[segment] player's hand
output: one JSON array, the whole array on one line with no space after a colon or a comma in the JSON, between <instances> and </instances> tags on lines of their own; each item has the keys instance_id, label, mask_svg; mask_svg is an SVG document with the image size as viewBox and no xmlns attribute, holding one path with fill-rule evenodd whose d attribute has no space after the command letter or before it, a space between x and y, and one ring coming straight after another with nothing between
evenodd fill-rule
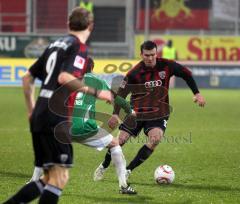
<instances>
[{"instance_id":1,"label":"player's hand","mask_svg":"<svg viewBox=\"0 0 240 204\"><path fill-rule=\"evenodd\" d=\"M119 120L119 119L118 115L115 114L113 115L112 116L108 121L108 125L111 129L115 129L118 124Z\"/></svg>"},{"instance_id":2,"label":"player's hand","mask_svg":"<svg viewBox=\"0 0 240 204\"><path fill-rule=\"evenodd\" d=\"M193 101L199 105L200 107L204 107L206 103L206 102L203 96L199 93L198 93L194 95L193 100Z\"/></svg>"},{"instance_id":3,"label":"player's hand","mask_svg":"<svg viewBox=\"0 0 240 204\"><path fill-rule=\"evenodd\" d=\"M32 115L35 105L35 101L32 101L32 103L27 112L28 121L30 122Z\"/></svg>"},{"instance_id":4,"label":"player's hand","mask_svg":"<svg viewBox=\"0 0 240 204\"><path fill-rule=\"evenodd\" d=\"M32 114L33 113L28 113L28 120L30 121Z\"/></svg>"}]
</instances>

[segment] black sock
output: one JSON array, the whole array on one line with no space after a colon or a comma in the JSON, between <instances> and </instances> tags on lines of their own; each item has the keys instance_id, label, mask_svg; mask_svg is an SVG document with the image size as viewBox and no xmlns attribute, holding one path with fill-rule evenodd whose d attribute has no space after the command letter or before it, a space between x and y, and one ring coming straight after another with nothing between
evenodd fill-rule
<instances>
[{"instance_id":1,"label":"black sock","mask_svg":"<svg viewBox=\"0 0 240 204\"><path fill-rule=\"evenodd\" d=\"M109 164L110 166L111 160L111 153L109 148L105 156L105 159L102 163L102 164L104 168L108 168Z\"/></svg>"},{"instance_id":2,"label":"black sock","mask_svg":"<svg viewBox=\"0 0 240 204\"><path fill-rule=\"evenodd\" d=\"M59 198L62 192L62 190L56 187L49 184L47 185L46 185L42 194L39 200L39 204L54 204L58 203Z\"/></svg>"},{"instance_id":3,"label":"black sock","mask_svg":"<svg viewBox=\"0 0 240 204\"><path fill-rule=\"evenodd\" d=\"M24 203L28 203L33 200L37 198L43 191L44 187L44 183L41 181L34 181L32 182L31 182L22 187L15 195L11 197L8 201L4 202L4 204L15 204Z\"/></svg>"},{"instance_id":4,"label":"black sock","mask_svg":"<svg viewBox=\"0 0 240 204\"><path fill-rule=\"evenodd\" d=\"M149 149L145 144L138 152L136 156L127 167L126 169L128 169L132 171L135 168L141 164L152 154L153 150Z\"/></svg>"}]
</instances>

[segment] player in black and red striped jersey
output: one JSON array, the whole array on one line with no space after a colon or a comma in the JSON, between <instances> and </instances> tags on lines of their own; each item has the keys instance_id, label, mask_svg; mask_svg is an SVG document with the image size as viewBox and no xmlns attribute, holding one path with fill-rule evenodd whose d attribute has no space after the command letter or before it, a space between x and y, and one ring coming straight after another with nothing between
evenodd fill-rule
<instances>
[{"instance_id":1,"label":"player in black and red striped jersey","mask_svg":"<svg viewBox=\"0 0 240 204\"><path fill-rule=\"evenodd\" d=\"M99 90L85 86L81 79L86 72L88 61L85 43L91 34L93 27L93 17L91 13L82 8L76 8L70 13L68 24L69 31L68 35L57 40L49 45L44 52L25 74L23 78L23 88L30 124L35 160L35 164L44 169L44 176L37 181L33 181L23 186L17 193L7 200L4 204L13 204L28 203L40 196L39 204L53 204L58 203L59 197L68 181L69 173L68 168L72 166L73 154L71 141L69 118L69 111L68 106L75 101L70 100L68 96L75 97L72 93L78 91L89 94L112 103L115 102L126 108L127 112L131 111L129 105L120 97L108 90ZM36 77L42 82L38 98L35 105L34 88L34 81ZM124 186L121 193L132 193L133 189L128 186ZM120 160L123 156L117 139L116 144L119 150L114 153L119 153ZM122 158L122 165L125 165ZM125 173L123 169L123 178Z\"/></svg>"},{"instance_id":2,"label":"player in black and red striped jersey","mask_svg":"<svg viewBox=\"0 0 240 204\"><path fill-rule=\"evenodd\" d=\"M11 204L28 203L36 198L40 196L39 203L49 204L47 203L56 204L62 191L68 180L68 168L72 166L73 154L71 143L65 144L56 138L58 135L56 132L58 125L65 122L68 115L67 110L64 105L64 101L71 93L69 89L74 90L81 88L84 84L74 76L77 72L79 76L84 74L87 61L87 54L85 44L93 28L93 17L87 10L76 8L71 13L68 20L69 34L63 37L50 44L39 58L30 68L23 77L23 87L30 125L33 143L33 147L35 156L35 165L44 168L44 174L42 178L36 181L30 182L24 186L14 195L4 203ZM38 98L35 104L34 89L34 82L37 77L42 82ZM56 99L55 94L57 90L61 90L61 96ZM64 133L64 129L58 132Z\"/></svg>"},{"instance_id":3,"label":"player in black and red striped jersey","mask_svg":"<svg viewBox=\"0 0 240 204\"><path fill-rule=\"evenodd\" d=\"M120 131L119 136L119 144L124 145L130 136L137 136L143 128L145 134L148 138L148 142L140 149L135 158L131 161L127 167L126 176L130 175L131 171L144 162L152 153L163 137L171 109L169 105L168 91L169 87L169 81L172 76L181 77L187 84L194 94L194 100L199 106L203 107L205 104L205 100L200 93L190 70L175 61L161 58L157 58L157 47L155 43L151 41L146 41L141 46L141 55L142 61L141 61L127 73L120 86L117 94L125 98L131 92L131 103L132 107L137 113L137 123L133 126L129 124L129 120L125 120L119 127ZM101 180L105 171L111 162L110 152L107 152L105 159L97 168L94 174L94 180ZM116 127L119 121L119 115L120 107L115 106L113 114L108 123L109 127L113 129Z\"/></svg>"}]
</instances>

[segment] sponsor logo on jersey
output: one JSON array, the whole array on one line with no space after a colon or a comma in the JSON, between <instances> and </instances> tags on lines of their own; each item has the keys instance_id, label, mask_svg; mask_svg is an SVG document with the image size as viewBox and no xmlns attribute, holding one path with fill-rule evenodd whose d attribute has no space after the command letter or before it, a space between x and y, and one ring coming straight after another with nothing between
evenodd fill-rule
<instances>
[{"instance_id":1,"label":"sponsor logo on jersey","mask_svg":"<svg viewBox=\"0 0 240 204\"><path fill-rule=\"evenodd\" d=\"M165 71L161 71L160 73L159 71L159 75L160 79L165 79L166 75L166 72Z\"/></svg>"},{"instance_id":2,"label":"sponsor logo on jersey","mask_svg":"<svg viewBox=\"0 0 240 204\"><path fill-rule=\"evenodd\" d=\"M76 105L83 105L83 100L81 99L76 99L74 103Z\"/></svg>"},{"instance_id":3,"label":"sponsor logo on jersey","mask_svg":"<svg viewBox=\"0 0 240 204\"><path fill-rule=\"evenodd\" d=\"M75 57L74 66L80 69L83 69L84 65L86 60L84 58L80 56L77 56Z\"/></svg>"},{"instance_id":4,"label":"sponsor logo on jersey","mask_svg":"<svg viewBox=\"0 0 240 204\"><path fill-rule=\"evenodd\" d=\"M145 82L145 86L146 88L150 88L162 86L162 81L161 80L157 80L155 81L151 81Z\"/></svg>"}]
</instances>

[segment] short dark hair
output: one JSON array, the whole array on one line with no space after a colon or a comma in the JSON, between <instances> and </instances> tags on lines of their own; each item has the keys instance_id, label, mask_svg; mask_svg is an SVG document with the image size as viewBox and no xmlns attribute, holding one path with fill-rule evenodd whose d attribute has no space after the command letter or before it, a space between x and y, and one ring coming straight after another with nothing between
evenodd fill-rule
<instances>
[{"instance_id":1,"label":"short dark hair","mask_svg":"<svg viewBox=\"0 0 240 204\"><path fill-rule=\"evenodd\" d=\"M157 49L157 46L155 42L151 41L145 41L141 46L141 53L143 53L143 50L151 50L155 48Z\"/></svg>"},{"instance_id":2,"label":"short dark hair","mask_svg":"<svg viewBox=\"0 0 240 204\"><path fill-rule=\"evenodd\" d=\"M74 8L69 16L68 21L68 25L70 30L75 31L82 31L88 28L88 27L92 22L93 24L93 17L92 13L83 8L77 7L78 8Z\"/></svg>"}]
</instances>

